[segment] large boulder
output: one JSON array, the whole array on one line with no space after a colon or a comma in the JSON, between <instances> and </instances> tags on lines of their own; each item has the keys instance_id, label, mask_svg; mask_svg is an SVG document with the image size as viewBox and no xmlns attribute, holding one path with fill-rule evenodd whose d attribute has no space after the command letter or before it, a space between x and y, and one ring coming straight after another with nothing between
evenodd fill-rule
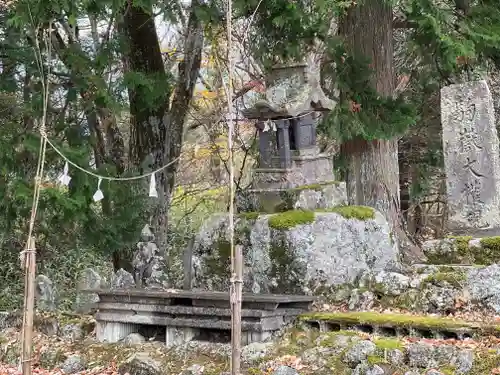
<instances>
[{"instance_id":1,"label":"large boulder","mask_svg":"<svg viewBox=\"0 0 500 375\"><path fill-rule=\"evenodd\" d=\"M363 272L400 268L398 246L392 238L389 225L381 214L368 207L344 206L316 212L297 210L274 214L243 213L235 216L235 243L243 247L244 265L244 290L256 293L315 293L330 287L355 281ZM227 290L230 261L229 222L227 214L219 214L208 219L202 226L196 237L193 249L193 262L194 274L192 280L192 288L215 290Z\"/></svg>"},{"instance_id":2,"label":"large boulder","mask_svg":"<svg viewBox=\"0 0 500 375\"><path fill-rule=\"evenodd\" d=\"M495 311L496 313L500 313L500 264L494 264L490 266L482 268L473 268L468 272L466 286L470 293L472 299L479 302Z\"/></svg>"}]
</instances>

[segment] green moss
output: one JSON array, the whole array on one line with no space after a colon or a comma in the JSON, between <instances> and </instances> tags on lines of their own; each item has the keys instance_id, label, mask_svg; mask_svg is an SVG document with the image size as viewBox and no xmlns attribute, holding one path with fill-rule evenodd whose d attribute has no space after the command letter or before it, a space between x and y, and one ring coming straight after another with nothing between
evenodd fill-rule
<instances>
[{"instance_id":1,"label":"green moss","mask_svg":"<svg viewBox=\"0 0 500 375\"><path fill-rule=\"evenodd\" d=\"M440 264L460 264L461 262L460 256L459 258L456 253L452 252L443 253L427 252L425 255L427 256L427 260L429 264L437 265Z\"/></svg>"},{"instance_id":2,"label":"green moss","mask_svg":"<svg viewBox=\"0 0 500 375\"><path fill-rule=\"evenodd\" d=\"M230 242L223 238L220 238L214 242L213 247L213 252L211 256L207 256L206 261L207 266L211 273L219 276L227 274L230 270L230 265L231 247Z\"/></svg>"},{"instance_id":3,"label":"green moss","mask_svg":"<svg viewBox=\"0 0 500 375\"><path fill-rule=\"evenodd\" d=\"M473 238L470 236L449 236L448 239L454 240L454 244L452 246L452 251L444 251L440 248L435 249L431 252L427 252L426 255L429 263L436 264L473 264L477 253L476 249L471 249L469 246L469 241ZM448 245L444 245L447 247Z\"/></svg>"},{"instance_id":4,"label":"green moss","mask_svg":"<svg viewBox=\"0 0 500 375\"><path fill-rule=\"evenodd\" d=\"M301 210L292 210L284 212L271 215L268 222L269 226L274 229L283 230L287 230L299 225L309 224L314 222L315 216L313 211Z\"/></svg>"},{"instance_id":5,"label":"green moss","mask_svg":"<svg viewBox=\"0 0 500 375\"><path fill-rule=\"evenodd\" d=\"M453 329L464 328L492 330L499 330L499 326L483 326L478 323L474 323L441 317L408 315L402 314L385 314L374 312L354 312L340 313L318 312L304 314L298 318L301 320L316 320L333 321L346 324L361 324L386 325L404 327L409 327L435 329Z\"/></svg>"},{"instance_id":6,"label":"green moss","mask_svg":"<svg viewBox=\"0 0 500 375\"><path fill-rule=\"evenodd\" d=\"M269 252L271 263L271 276L277 280L277 284L273 286L272 293L289 293L296 294L300 293L301 277L304 273L303 266L302 266L296 262L296 257L293 251L290 247L286 235L282 232L278 232L273 234L270 245Z\"/></svg>"},{"instance_id":7,"label":"green moss","mask_svg":"<svg viewBox=\"0 0 500 375\"><path fill-rule=\"evenodd\" d=\"M355 337L359 337L359 333L355 331L351 330L338 330L340 331L330 332L321 335L321 337L320 346L327 347L335 346L337 341L337 337L340 336L345 336L353 338Z\"/></svg>"},{"instance_id":8,"label":"green moss","mask_svg":"<svg viewBox=\"0 0 500 375\"><path fill-rule=\"evenodd\" d=\"M415 310L421 297L420 295L420 291L411 289L398 296L393 297L387 296L382 297L389 299L385 301L385 306L389 308L395 307L407 310Z\"/></svg>"},{"instance_id":9,"label":"green moss","mask_svg":"<svg viewBox=\"0 0 500 375\"><path fill-rule=\"evenodd\" d=\"M500 236L492 237L488 237L480 239L481 247L470 247L469 243L473 236L451 236L447 238L455 240L454 251L450 252L444 252L439 250L426 254L430 263L437 264L473 264L488 265L500 262Z\"/></svg>"},{"instance_id":10,"label":"green moss","mask_svg":"<svg viewBox=\"0 0 500 375\"><path fill-rule=\"evenodd\" d=\"M387 350L392 350L396 349L401 350L405 349L403 344L400 340L391 338L378 338L374 340L374 343L378 349Z\"/></svg>"},{"instance_id":11,"label":"green moss","mask_svg":"<svg viewBox=\"0 0 500 375\"><path fill-rule=\"evenodd\" d=\"M461 288L463 284L466 279L466 275L463 271L455 270L456 271L439 272L430 275L422 281L423 286L428 284L439 285L444 283L448 283L454 287Z\"/></svg>"},{"instance_id":12,"label":"green moss","mask_svg":"<svg viewBox=\"0 0 500 375\"><path fill-rule=\"evenodd\" d=\"M449 238L454 238L456 242L456 246L458 254L462 256L467 256L469 253L469 242L472 238L472 236L453 236Z\"/></svg>"},{"instance_id":13,"label":"green moss","mask_svg":"<svg viewBox=\"0 0 500 375\"><path fill-rule=\"evenodd\" d=\"M448 365L446 366L440 367L439 370L441 372L445 375L455 375L456 373L456 369L454 366Z\"/></svg>"},{"instance_id":14,"label":"green moss","mask_svg":"<svg viewBox=\"0 0 500 375\"><path fill-rule=\"evenodd\" d=\"M482 238L480 241L480 242L483 247L493 249L499 252L500 252L500 236L495 236L493 237Z\"/></svg>"},{"instance_id":15,"label":"green moss","mask_svg":"<svg viewBox=\"0 0 500 375\"><path fill-rule=\"evenodd\" d=\"M489 265L495 263L497 263L500 259L500 236L493 237L489 237L480 239L481 248L474 248L470 250L474 252L474 263Z\"/></svg>"},{"instance_id":16,"label":"green moss","mask_svg":"<svg viewBox=\"0 0 500 375\"><path fill-rule=\"evenodd\" d=\"M321 210L316 210L319 212L332 212L337 213L347 219L353 219L364 220L375 219L375 212L373 208L365 206L348 206L337 206L332 208Z\"/></svg>"},{"instance_id":17,"label":"green moss","mask_svg":"<svg viewBox=\"0 0 500 375\"><path fill-rule=\"evenodd\" d=\"M500 366L500 356L498 355L496 350L490 350L486 351L479 351L475 353L475 359L473 369L467 374L472 375L480 375L493 374L492 370Z\"/></svg>"}]
</instances>

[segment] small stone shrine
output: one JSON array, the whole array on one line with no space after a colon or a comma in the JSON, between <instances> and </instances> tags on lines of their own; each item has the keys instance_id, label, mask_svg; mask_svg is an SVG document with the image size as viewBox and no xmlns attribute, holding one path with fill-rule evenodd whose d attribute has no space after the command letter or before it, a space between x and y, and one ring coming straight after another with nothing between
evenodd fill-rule
<instances>
[{"instance_id":1,"label":"small stone shrine","mask_svg":"<svg viewBox=\"0 0 500 375\"><path fill-rule=\"evenodd\" d=\"M196 235L185 262L186 284L192 290L224 291L229 289L230 259L231 241L242 246L243 262L243 291L258 294L274 293L283 294L314 294L331 287L353 282L364 273L388 268L395 269L399 268L399 251L397 242L393 240L390 227L382 214L368 207L347 206L346 184L335 180L333 170L333 156L321 153L316 142L316 127L319 116L333 108L333 104L320 89L319 68L313 63L303 64L275 68L268 80L266 97L244 113L248 118L256 119L259 132L260 158L251 187L238 193L233 237L228 213L215 214L205 220Z\"/></svg>"},{"instance_id":2,"label":"small stone shrine","mask_svg":"<svg viewBox=\"0 0 500 375\"><path fill-rule=\"evenodd\" d=\"M493 98L485 80L455 84L442 88L441 93L441 112L443 131L443 146L446 176L449 215L448 220L448 229L457 234L465 233L472 235L492 234L500 229L500 170L499 147L494 115Z\"/></svg>"},{"instance_id":3,"label":"small stone shrine","mask_svg":"<svg viewBox=\"0 0 500 375\"><path fill-rule=\"evenodd\" d=\"M307 209L326 208L345 203L345 183L334 182L332 155L321 153L316 141L316 125L322 114L334 108L335 103L326 97L320 86L319 67L310 63L275 67L268 78L267 85L266 98L255 103L253 107L244 111L245 118L258 120L257 125L259 140L259 154L258 167L254 171L254 176L251 188L238 198L238 207L239 211L277 212L300 208ZM309 190L309 194L299 194L303 190Z\"/></svg>"}]
</instances>

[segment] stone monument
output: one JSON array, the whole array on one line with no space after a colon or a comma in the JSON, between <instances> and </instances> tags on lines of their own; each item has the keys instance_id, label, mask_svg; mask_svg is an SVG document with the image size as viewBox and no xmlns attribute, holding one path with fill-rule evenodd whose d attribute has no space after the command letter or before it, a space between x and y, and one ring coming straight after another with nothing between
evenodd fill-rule
<instances>
[{"instance_id":1,"label":"stone monument","mask_svg":"<svg viewBox=\"0 0 500 375\"><path fill-rule=\"evenodd\" d=\"M443 132L443 147L446 177L448 208L449 212L448 223L449 230L457 234L466 233L472 235L474 231L479 233L494 232L500 228L500 169L498 140L494 114L493 99L486 81L477 81L450 85L441 89L441 113Z\"/></svg>"},{"instance_id":2,"label":"stone monument","mask_svg":"<svg viewBox=\"0 0 500 375\"><path fill-rule=\"evenodd\" d=\"M345 183L335 182L333 171L333 156L321 153L316 143L316 126L321 114L332 109L336 104L326 97L320 86L318 66L310 63L274 67L267 81L266 98L256 102L252 108L247 109L243 113L248 119L256 119L259 138L259 154L258 167L254 171L254 176L251 188L238 198L238 210L243 211L276 212L299 208L306 209L326 208L346 203ZM300 193L308 189L308 193Z\"/></svg>"}]
</instances>

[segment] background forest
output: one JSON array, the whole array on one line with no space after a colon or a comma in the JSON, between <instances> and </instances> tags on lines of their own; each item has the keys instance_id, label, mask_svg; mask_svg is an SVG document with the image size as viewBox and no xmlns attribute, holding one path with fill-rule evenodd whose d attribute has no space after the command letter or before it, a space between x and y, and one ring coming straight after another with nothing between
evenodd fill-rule
<instances>
[{"instance_id":1,"label":"background forest","mask_svg":"<svg viewBox=\"0 0 500 375\"><path fill-rule=\"evenodd\" d=\"M89 266L105 271L120 268L130 269L131 256L146 222L154 228L160 249L166 251L173 285L180 280L181 253L202 221L210 213L227 210L228 199L226 99L228 54L224 15L226 4L218 0L166 1L24 0L12 1L0 0L0 273L0 310L21 305L23 288L19 254L26 243L44 102L47 106L46 129L49 139L68 159L86 169L110 177L140 176L171 162L166 169L156 175L158 198L148 197L149 179L122 182L102 181L103 200L96 203L92 198L99 180L70 166L71 182L67 188L56 183L66 161L49 146L35 232L38 255L38 273L49 275L70 300L76 273ZM441 236L446 215L440 133L439 90L445 84L487 77L493 90L500 90L500 10L494 0L372 0L349 1L341 0L237 0L233 3L235 80L232 84L236 113L235 156L237 190L247 187L256 152L254 127L240 112L264 93L266 73L273 64L297 61L306 54L313 54L321 61L323 90L339 103L321 125L321 146L335 152L337 175L347 181L350 201L379 208L397 229L400 241L416 245L424 238ZM372 188L380 180L385 189ZM361 163L361 173L351 173Z\"/></svg>"}]
</instances>

